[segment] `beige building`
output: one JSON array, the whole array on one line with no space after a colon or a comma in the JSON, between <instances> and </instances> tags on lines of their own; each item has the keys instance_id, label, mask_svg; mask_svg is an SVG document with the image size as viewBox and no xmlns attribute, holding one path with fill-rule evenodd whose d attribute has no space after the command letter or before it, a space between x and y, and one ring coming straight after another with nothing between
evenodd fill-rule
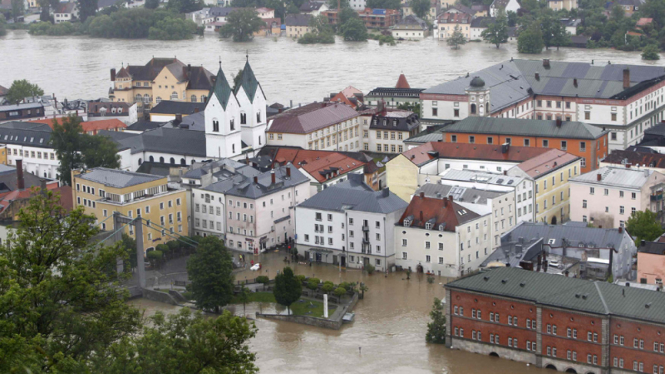
<instances>
[{"instance_id":1,"label":"beige building","mask_svg":"<svg viewBox=\"0 0 665 374\"><path fill-rule=\"evenodd\" d=\"M205 102L208 94L214 85L214 75L202 66L193 66L189 64L185 64L175 58L153 58L144 66L129 65L120 69L117 73L115 69L111 69L110 77L113 87L108 94L111 101L118 102L136 103L141 108L151 108L163 100L187 102Z\"/></svg>"},{"instance_id":2,"label":"beige building","mask_svg":"<svg viewBox=\"0 0 665 374\"><path fill-rule=\"evenodd\" d=\"M285 21L286 32L286 36L292 38L298 38L311 31L310 22L312 16L308 14L291 14L286 16Z\"/></svg>"},{"instance_id":3,"label":"beige building","mask_svg":"<svg viewBox=\"0 0 665 374\"><path fill-rule=\"evenodd\" d=\"M167 178L162 176L124 171L104 168L96 168L86 171L73 171L72 178L73 201L75 206L83 206L86 214L94 215L102 230L109 231L113 229L113 212L118 212L125 216L132 218L139 216L144 219L143 236L144 247L146 251L172 240L181 235L188 235L188 219L186 205L186 190L170 188L167 184ZM124 232L134 238L135 234L133 226L128 225Z\"/></svg>"},{"instance_id":4,"label":"beige building","mask_svg":"<svg viewBox=\"0 0 665 374\"><path fill-rule=\"evenodd\" d=\"M464 36L466 40L470 40L471 32L471 22L473 18L473 14L467 13L454 7L452 7L445 12L440 14L437 18L437 20L434 37L440 40L445 40L452 36L455 31L459 31Z\"/></svg>"},{"instance_id":5,"label":"beige building","mask_svg":"<svg viewBox=\"0 0 665 374\"><path fill-rule=\"evenodd\" d=\"M564 9L569 11L573 9L577 9L578 5L577 0L548 0L548 7L556 11L557 10L564 10Z\"/></svg>"},{"instance_id":6,"label":"beige building","mask_svg":"<svg viewBox=\"0 0 665 374\"><path fill-rule=\"evenodd\" d=\"M581 172L581 158L557 149L551 150L524 162L508 170L507 175L512 176L524 177L533 181L535 190L535 216L536 222L544 222L550 224L558 224L570 220L570 186L567 179L578 176Z\"/></svg>"}]
</instances>

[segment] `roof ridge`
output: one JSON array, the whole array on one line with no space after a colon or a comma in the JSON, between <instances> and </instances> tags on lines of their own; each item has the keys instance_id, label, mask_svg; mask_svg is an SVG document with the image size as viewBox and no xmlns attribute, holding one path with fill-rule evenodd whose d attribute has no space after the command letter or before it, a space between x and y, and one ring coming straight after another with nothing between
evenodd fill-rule
<instances>
[{"instance_id":1,"label":"roof ridge","mask_svg":"<svg viewBox=\"0 0 665 374\"><path fill-rule=\"evenodd\" d=\"M611 312L604 298L604 296L598 285L598 281L594 281L594 285L598 293L604 308L606 313L609 314Z\"/></svg>"}]
</instances>

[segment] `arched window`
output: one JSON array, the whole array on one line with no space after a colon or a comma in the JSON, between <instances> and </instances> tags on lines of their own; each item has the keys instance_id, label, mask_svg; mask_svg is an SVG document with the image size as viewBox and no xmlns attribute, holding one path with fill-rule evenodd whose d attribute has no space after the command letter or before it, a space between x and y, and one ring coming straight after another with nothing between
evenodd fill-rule
<instances>
[{"instance_id":1,"label":"arched window","mask_svg":"<svg viewBox=\"0 0 665 374\"><path fill-rule=\"evenodd\" d=\"M185 158L181 158L180 163L181 165L186 166L186 162Z\"/></svg>"},{"instance_id":2,"label":"arched window","mask_svg":"<svg viewBox=\"0 0 665 374\"><path fill-rule=\"evenodd\" d=\"M149 159L150 162L154 162L154 157L152 156L150 156Z\"/></svg>"},{"instance_id":3,"label":"arched window","mask_svg":"<svg viewBox=\"0 0 665 374\"><path fill-rule=\"evenodd\" d=\"M235 150L235 144L232 144L232 153L233 153L237 152Z\"/></svg>"},{"instance_id":4,"label":"arched window","mask_svg":"<svg viewBox=\"0 0 665 374\"><path fill-rule=\"evenodd\" d=\"M204 103L206 102L207 98L205 95L202 95L201 98L201 102Z\"/></svg>"},{"instance_id":5,"label":"arched window","mask_svg":"<svg viewBox=\"0 0 665 374\"><path fill-rule=\"evenodd\" d=\"M151 103L150 102L150 96L147 94L146 93L143 97L143 100L145 104Z\"/></svg>"},{"instance_id":6,"label":"arched window","mask_svg":"<svg viewBox=\"0 0 665 374\"><path fill-rule=\"evenodd\" d=\"M161 97L158 96L155 101L157 105L158 104L161 102L161 99L162 101Z\"/></svg>"},{"instance_id":7,"label":"arched window","mask_svg":"<svg viewBox=\"0 0 665 374\"><path fill-rule=\"evenodd\" d=\"M138 160L138 165L140 166L142 164L142 160L140 157Z\"/></svg>"},{"instance_id":8,"label":"arched window","mask_svg":"<svg viewBox=\"0 0 665 374\"><path fill-rule=\"evenodd\" d=\"M191 95L191 102L197 102L197 96L195 95Z\"/></svg>"},{"instance_id":9,"label":"arched window","mask_svg":"<svg viewBox=\"0 0 665 374\"><path fill-rule=\"evenodd\" d=\"M213 132L219 132L219 121L215 119L214 118L212 122L213 124Z\"/></svg>"},{"instance_id":10,"label":"arched window","mask_svg":"<svg viewBox=\"0 0 665 374\"><path fill-rule=\"evenodd\" d=\"M171 96L171 100L177 100L178 98L178 93L174 91L175 92L172 92Z\"/></svg>"},{"instance_id":11,"label":"arched window","mask_svg":"<svg viewBox=\"0 0 665 374\"><path fill-rule=\"evenodd\" d=\"M193 158L191 161L192 166L194 164L195 162L195 161Z\"/></svg>"},{"instance_id":12,"label":"arched window","mask_svg":"<svg viewBox=\"0 0 665 374\"><path fill-rule=\"evenodd\" d=\"M163 163L164 163L164 157L160 157L160 161L158 162Z\"/></svg>"},{"instance_id":13,"label":"arched window","mask_svg":"<svg viewBox=\"0 0 665 374\"><path fill-rule=\"evenodd\" d=\"M170 159L170 164L175 165L175 160L172 156Z\"/></svg>"},{"instance_id":14,"label":"arched window","mask_svg":"<svg viewBox=\"0 0 665 374\"><path fill-rule=\"evenodd\" d=\"M261 137L259 134L258 139L258 144L261 145Z\"/></svg>"},{"instance_id":15,"label":"arched window","mask_svg":"<svg viewBox=\"0 0 665 374\"><path fill-rule=\"evenodd\" d=\"M470 108L471 114L476 114L476 104L471 104Z\"/></svg>"},{"instance_id":16,"label":"arched window","mask_svg":"<svg viewBox=\"0 0 665 374\"><path fill-rule=\"evenodd\" d=\"M486 103L485 106L485 112L489 114L489 103Z\"/></svg>"},{"instance_id":17,"label":"arched window","mask_svg":"<svg viewBox=\"0 0 665 374\"><path fill-rule=\"evenodd\" d=\"M142 96L139 94L138 93L135 97L135 102L141 102L142 100Z\"/></svg>"},{"instance_id":18,"label":"arched window","mask_svg":"<svg viewBox=\"0 0 665 374\"><path fill-rule=\"evenodd\" d=\"M246 113L241 113L240 115L240 119L241 125L244 124L246 124Z\"/></svg>"}]
</instances>

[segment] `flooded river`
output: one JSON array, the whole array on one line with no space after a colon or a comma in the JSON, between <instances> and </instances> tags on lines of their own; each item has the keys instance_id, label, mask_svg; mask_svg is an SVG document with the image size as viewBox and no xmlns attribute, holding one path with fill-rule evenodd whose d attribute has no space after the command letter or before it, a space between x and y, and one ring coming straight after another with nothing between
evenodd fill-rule
<instances>
[{"instance_id":1,"label":"flooded river","mask_svg":"<svg viewBox=\"0 0 665 374\"><path fill-rule=\"evenodd\" d=\"M405 280L405 273L381 274L368 275L356 270L340 271L332 265L318 265L308 266L291 264L296 273L332 281L336 283L344 281L360 281L368 284L369 290L364 299L359 301L355 309L356 321L337 331L285 322L278 322L260 319L255 322L259 330L257 336L251 342L251 349L258 354L257 363L262 373L289 373L293 374L322 373L338 374L343 373L415 373L485 374L546 373L545 369L538 369L521 363L449 349L442 346L425 343L425 333L433 298L444 296L443 284L447 278L436 278L435 284L429 284L422 274L412 274L411 280ZM273 253L253 258L264 265L263 273L273 278L278 270L283 269L283 254ZM167 313L175 311L176 307L141 299L131 302L151 313L159 309ZM235 276L238 280L255 278L258 273L247 270ZM247 305L247 315L258 309L259 305Z\"/></svg>"},{"instance_id":2,"label":"flooded river","mask_svg":"<svg viewBox=\"0 0 665 374\"><path fill-rule=\"evenodd\" d=\"M110 67L120 68L121 64L143 65L153 56L162 57L175 56L185 63L201 64L215 73L220 55L228 78L242 67L248 52L254 70L266 94L268 102L295 103L322 100L324 96L352 85L366 93L374 87L394 85L400 73L405 73L412 87L428 87L483 68L491 64L515 58L547 58L559 60L603 62L664 65L665 61L642 62L639 52L619 52L611 50L590 50L569 48L549 51L540 55L519 55L516 50L516 43L506 44L497 49L486 43L469 43L454 51L444 43L431 38L418 42L403 42L393 47L379 46L377 41L362 43L344 42L338 38L334 45L300 45L285 37L275 39L260 37L249 43L235 43L223 41L211 34L184 41L170 41L94 39L83 36L73 37L32 36L20 29L0 38L0 85L8 87L14 79L26 78L42 87L46 93L56 93L59 99L96 98L108 96Z\"/></svg>"}]
</instances>

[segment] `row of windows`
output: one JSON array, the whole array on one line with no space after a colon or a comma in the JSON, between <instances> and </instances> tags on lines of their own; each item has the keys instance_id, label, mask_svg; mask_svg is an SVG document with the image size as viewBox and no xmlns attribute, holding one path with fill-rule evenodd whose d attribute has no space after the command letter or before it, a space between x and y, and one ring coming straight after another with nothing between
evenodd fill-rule
<instances>
[{"instance_id":1,"label":"row of windows","mask_svg":"<svg viewBox=\"0 0 665 374\"><path fill-rule=\"evenodd\" d=\"M389 140L389 133L390 135L390 140L395 140L396 138L396 133L398 141L403 139L403 133L401 132L393 132L383 131L383 139ZM382 139L382 131L376 131L376 138L378 139ZM364 133L364 137L367 137L366 134Z\"/></svg>"},{"instance_id":2,"label":"row of windows","mask_svg":"<svg viewBox=\"0 0 665 374\"><path fill-rule=\"evenodd\" d=\"M610 194L610 190L606 188L604 190L604 196L609 196ZM624 198L625 194L625 192L620 190L619 192L619 196L620 198ZM595 187L590 187L590 194L593 195L595 194ZM634 200L636 199L636 192L631 192L631 199Z\"/></svg>"},{"instance_id":3,"label":"row of windows","mask_svg":"<svg viewBox=\"0 0 665 374\"><path fill-rule=\"evenodd\" d=\"M22 149L12 148L8 148L8 155L12 154L13 149L13 155L21 156L27 158L34 158L48 160L55 160L55 153L51 152L45 152L35 151L25 151L25 153Z\"/></svg>"},{"instance_id":4,"label":"row of windows","mask_svg":"<svg viewBox=\"0 0 665 374\"><path fill-rule=\"evenodd\" d=\"M377 144L376 147L377 152L385 152L398 153L402 153L403 151L403 147L404 146L400 145L397 146L393 144L389 146L388 144ZM365 143L364 142L365 148L367 151L368 145L369 144Z\"/></svg>"},{"instance_id":5,"label":"row of windows","mask_svg":"<svg viewBox=\"0 0 665 374\"><path fill-rule=\"evenodd\" d=\"M624 206L620 206L619 209L619 213L620 215L624 215L625 213L625 208ZM587 209L587 200L583 200L582 207L583 209ZM631 207L631 215L636 213L636 207ZM610 212L608 206L605 207L605 212L608 213Z\"/></svg>"}]
</instances>

